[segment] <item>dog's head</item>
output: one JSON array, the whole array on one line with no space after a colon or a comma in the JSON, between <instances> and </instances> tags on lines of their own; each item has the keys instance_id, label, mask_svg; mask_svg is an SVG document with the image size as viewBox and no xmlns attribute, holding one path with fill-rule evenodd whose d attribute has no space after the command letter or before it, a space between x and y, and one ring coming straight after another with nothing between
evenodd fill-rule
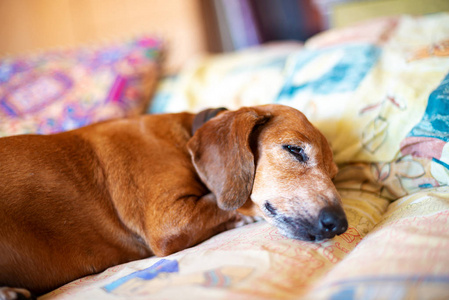
<instances>
[{"instance_id":1,"label":"dog's head","mask_svg":"<svg viewBox=\"0 0 449 300\"><path fill-rule=\"evenodd\" d=\"M268 105L242 108L236 111L226 111L213 118L198 129L187 145L192 157L193 163L201 179L216 196L218 205L221 209L228 210L240 209L243 213L259 214L276 227L287 237L304 240L320 240L333 237L346 231L348 224L342 206L340 197L332 181L338 170L334 162L331 149L325 138L307 119L302 113L295 109L280 105Z\"/></svg>"}]
</instances>

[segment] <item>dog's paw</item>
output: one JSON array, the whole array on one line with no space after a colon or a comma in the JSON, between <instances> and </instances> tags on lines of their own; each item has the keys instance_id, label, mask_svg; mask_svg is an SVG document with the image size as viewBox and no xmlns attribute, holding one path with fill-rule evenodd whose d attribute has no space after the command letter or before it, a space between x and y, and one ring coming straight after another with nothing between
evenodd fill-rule
<instances>
[{"instance_id":1,"label":"dog's paw","mask_svg":"<svg viewBox=\"0 0 449 300\"><path fill-rule=\"evenodd\" d=\"M227 229L232 229L244 226L258 221L263 220L263 218L258 216L247 216L240 213L237 213L235 217L228 223Z\"/></svg>"},{"instance_id":2,"label":"dog's paw","mask_svg":"<svg viewBox=\"0 0 449 300\"><path fill-rule=\"evenodd\" d=\"M16 288L4 287L0 287L0 300L33 300L37 299L34 295L27 290L25 289Z\"/></svg>"}]
</instances>

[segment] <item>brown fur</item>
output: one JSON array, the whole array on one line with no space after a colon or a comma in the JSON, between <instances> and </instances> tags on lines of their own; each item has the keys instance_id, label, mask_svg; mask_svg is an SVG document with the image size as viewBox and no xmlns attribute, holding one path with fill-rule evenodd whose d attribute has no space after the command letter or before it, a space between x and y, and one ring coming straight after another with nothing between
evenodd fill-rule
<instances>
[{"instance_id":1,"label":"brown fur","mask_svg":"<svg viewBox=\"0 0 449 300\"><path fill-rule=\"evenodd\" d=\"M262 191L271 197L276 191L284 196L290 192L292 200L299 189L311 189L302 184L302 188L296 188L296 181L304 181L301 176L308 176L295 162L288 157L272 157L269 148L278 145L283 137L294 140L297 132L310 139L314 153L313 179L323 182L318 192L320 197L313 196L313 191L306 192L312 199L299 198L287 205L276 199L280 212L302 214L298 208L289 211L289 207L319 207L331 204L340 205L339 198L330 179L337 171L332 159L332 153L323 136L296 110L278 105L271 105L223 112L200 127L192 139L191 130L195 115L186 113L143 116L136 118L106 122L63 133L45 136L27 135L0 138L0 285L25 288L37 294L45 293L61 285L83 276L99 272L111 266L154 255L164 256L194 245L221 231L234 227L241 219L236 210L249 215L260 215L271 221L263 209ZM273 177L291 187L283 188L277 186L274 193L269 187ZM309 214L316 214L316 209L311 209Z\"/></svg>"}]
</instances>

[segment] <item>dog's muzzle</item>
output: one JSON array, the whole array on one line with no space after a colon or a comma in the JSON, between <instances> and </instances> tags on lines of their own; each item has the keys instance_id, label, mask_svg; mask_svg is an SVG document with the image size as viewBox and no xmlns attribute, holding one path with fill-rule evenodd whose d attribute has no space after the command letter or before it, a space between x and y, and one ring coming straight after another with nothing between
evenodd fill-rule
<instances>
[{"instance_id":1,"label":"dog's muzzle","mask_svg":"<svg viewBox=\"0 0 449 300\"><path fill-rule=\"evenodd\" d=\"M269 209L267 208L275 224L285 236L296 239L310 241L318 241L326 239L330 239L345 232L348 228L348 222L345 214L343 210L340 206L327 206L321 209L318 215L314 220L306 219L304 217L294 218L280 215L270 204Z\"/></svg>"}]
</instances>

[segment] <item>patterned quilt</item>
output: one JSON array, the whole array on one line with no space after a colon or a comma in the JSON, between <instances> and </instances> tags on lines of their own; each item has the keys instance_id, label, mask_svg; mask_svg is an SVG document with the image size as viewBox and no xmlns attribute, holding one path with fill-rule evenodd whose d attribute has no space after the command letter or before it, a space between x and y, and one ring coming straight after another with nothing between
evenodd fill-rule
<instances>
[{"instance_id":1,"label":"patterned quilt","mask_svg":"<svg viewBox=\"0 0 449 300\"><path fill-rule=\"evenodd\" d=\"M163 258L154 257L113 267L100 274L83 278L45 295L42 299L206 299L449 299L449 74L449 14L441 13L419 17L404 16L379 19L347 28L327 31L312 38L304 44L274 44L229 54L206 57L189 63L181 73L162 82L148 112L198 111L206 107L225 106L232 109L247 105L280 103L299 108L326 136L332 145L340 170L335 182L341 194L349 221L349 230L329 241L306 242L287 239L267 223L262 221L220 234L194 247Z\"/></svg>"}]
</instances>

